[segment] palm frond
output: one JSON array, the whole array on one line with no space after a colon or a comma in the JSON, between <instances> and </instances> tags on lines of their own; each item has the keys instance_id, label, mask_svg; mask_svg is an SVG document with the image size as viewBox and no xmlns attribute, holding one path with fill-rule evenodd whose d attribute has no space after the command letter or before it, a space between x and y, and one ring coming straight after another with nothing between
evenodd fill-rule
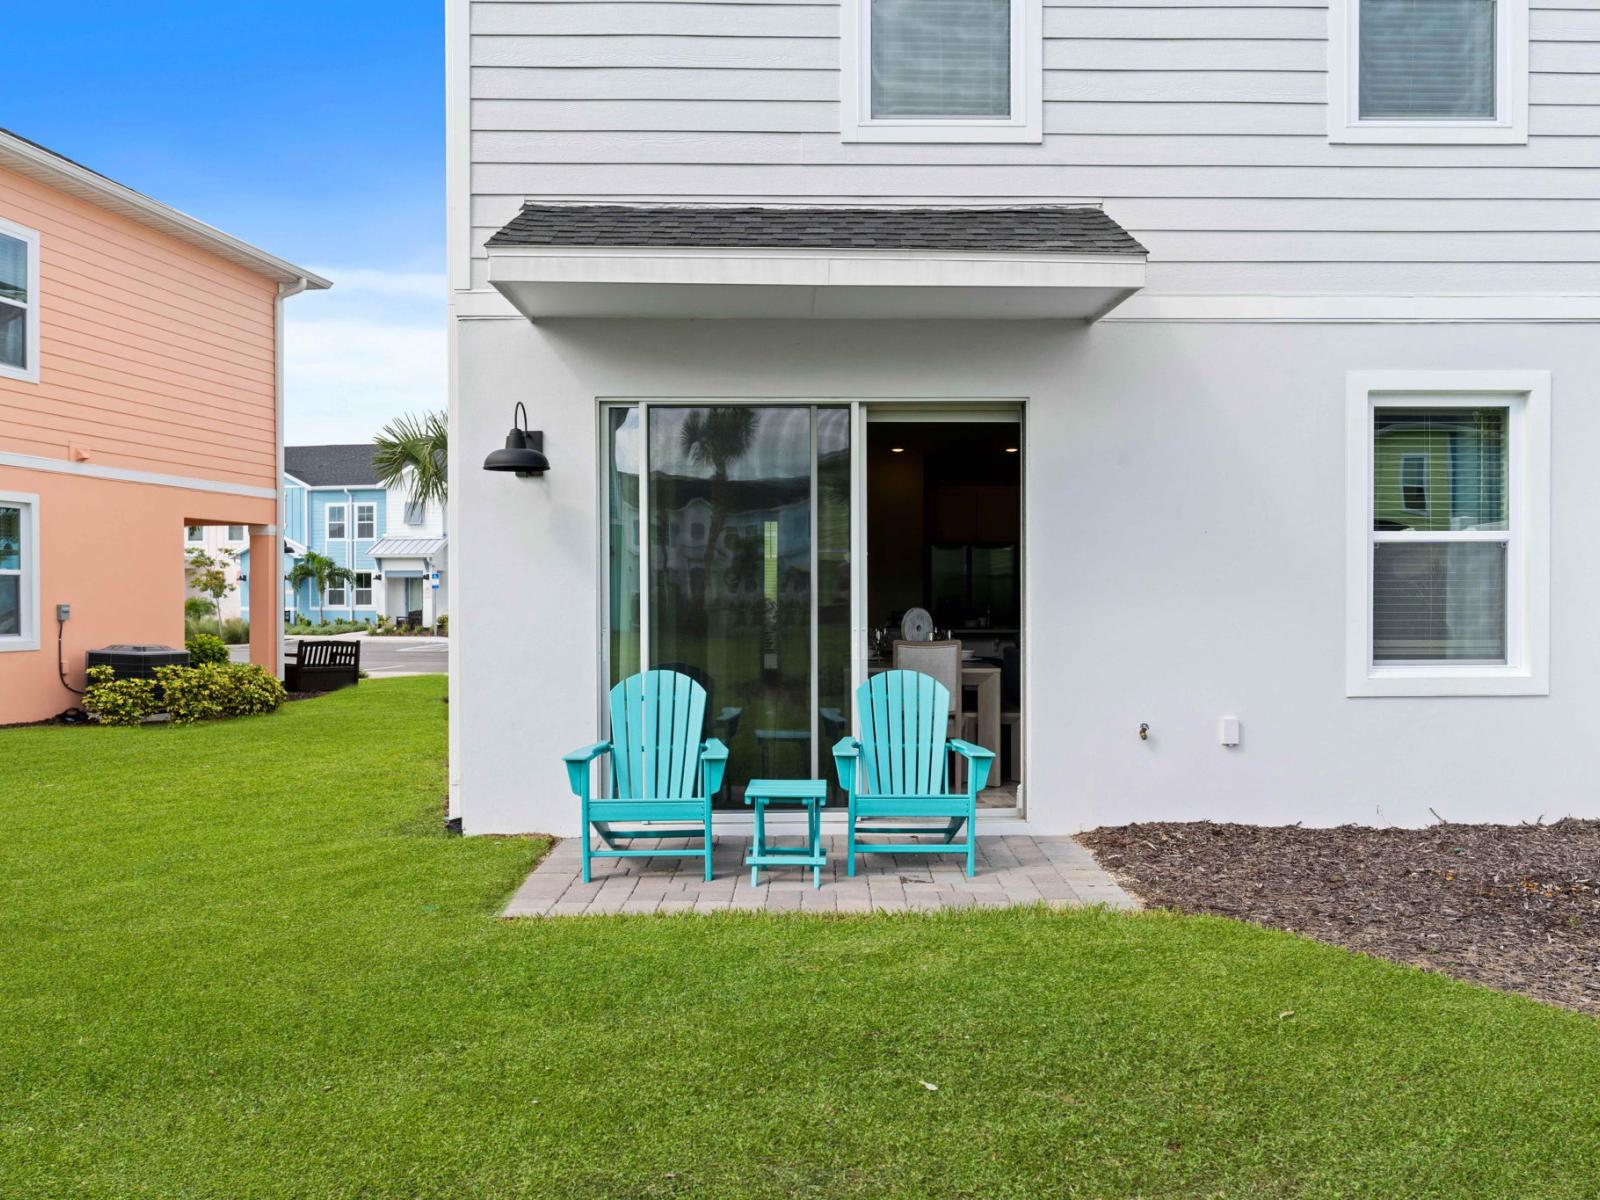
<instances>
[{"instance_id":1,"label":"palm frond","mask_svg":"<svg viewBox=\"0 0 1600 1200\"><path fill-rule=\"evenodd\" d=\"M447 497L447 463L448 429L445 413L432 412L420 416L408 414L392 420L374 439L373 465L379 480L385 487L405 489L408 500L415 504L435 503L443 506Z\"/></svg>"}]
</instances>

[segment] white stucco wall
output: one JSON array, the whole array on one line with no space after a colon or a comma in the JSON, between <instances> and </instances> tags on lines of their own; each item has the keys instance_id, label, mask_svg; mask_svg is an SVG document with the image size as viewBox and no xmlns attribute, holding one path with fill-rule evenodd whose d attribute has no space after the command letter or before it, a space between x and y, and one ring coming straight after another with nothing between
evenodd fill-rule
<instances>
[{"instance_id":1,"label":"white stucco wall","mask_svg":"<svg viewBox=\"0 0 1600 1200\"><path fill-rule=\"evenodd\" d=\"M1591 331L1583 326L981 322L560 322L459 321L453 488L453 781L466 832L577 830L559 756L598 735L599 396L849 398L996 396L1027 397L1028 824L1043 833L1149 818L1419 824L1433 809L1455 821L1596 815L1587 733L1600 713L1600 635L1589 616L1600 593L1600 546L1583 515L1600 511L1600 480L1584 451L1600 438ZM1553 373L1551 690L1548 697L1427 699L1345 698L1345 377L1351 369L1546 369ZM527 481L474 469L502 437L515 399L545 433L551 472ZM1216 720L1240 718L1244 745L1230 751L1217 744Z\"/></svg>"}]
</instances>

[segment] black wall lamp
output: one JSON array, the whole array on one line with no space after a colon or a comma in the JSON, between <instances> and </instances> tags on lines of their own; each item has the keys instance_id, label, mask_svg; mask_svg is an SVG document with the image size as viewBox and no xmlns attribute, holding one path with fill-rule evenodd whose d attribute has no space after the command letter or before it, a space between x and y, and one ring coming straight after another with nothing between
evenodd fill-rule
<instances>
[{"instance_id":1,"label":"black wall lamp","mask_svg":"<svg viewBox=\"0 0 1600 1200\"><path fill-rule=\"evenodd\" d=\"M549 469L549 462L542 451L543 431L528 431L527 426L527 414L520 400L514 407L514 424L506 438L504 448L491 452L484 461L484 470L514 472L519 478L540 475Z\"/></svg>"}]
</instances>

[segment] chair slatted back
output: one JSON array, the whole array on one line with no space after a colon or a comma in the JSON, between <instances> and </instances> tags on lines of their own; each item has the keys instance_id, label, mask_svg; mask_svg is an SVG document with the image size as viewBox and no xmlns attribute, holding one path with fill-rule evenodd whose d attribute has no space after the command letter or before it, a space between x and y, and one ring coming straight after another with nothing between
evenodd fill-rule
<instances>
[{"instance_id":1,"label":"chair slatted back","mask_svg":"<svg viewBox=\"0 0 1600 1200\"><path fill-rule=\"evenodd\" d=\"M862 761L868 792L883 795L934 796L945 792L945 767L950 698L948 688L930 676L913 671L891 670L872 676L857 690L857 710L861 725Z\"/></svg>"},{"instance_id":2,"label":"chair slatted back","mask_svg":"<svg viewBox=\"0 0 1600 1200\"><path fill-rule=\"evenodd\" d=\"M610 691L612 762L617 799L687 799L699 796L698 771L706 705L706 690L688 676L672 671L654 670L628 677Z\"/></svg>"}]
</instances>

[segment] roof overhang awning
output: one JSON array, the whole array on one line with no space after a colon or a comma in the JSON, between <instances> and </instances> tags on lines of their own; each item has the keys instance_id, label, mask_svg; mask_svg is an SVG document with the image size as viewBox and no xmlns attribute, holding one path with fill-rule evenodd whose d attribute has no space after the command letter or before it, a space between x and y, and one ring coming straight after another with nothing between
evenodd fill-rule
<instances>
[{"instance_id":1,"label":"roof overhang awning","mask_svg":"<svg viewBox=\"0 0 1600 1200\"><path fill-rule=\"evenodd\" d=\"M446 538L387 536L373 543L367 552L373 560L394 559L425 559L441 555L448 545Z\"/></svg>"},{"instance_id":2,"label":"roof overhang awning","mask_svg":"<svg viewBox=\"0 0 1600 1200\"><path fill-rule=\"evenodd\" d=\"M529 318L588 317L731 318L1095 319L1140 289L1145 279L1145 249L1098 208L1042 206L1000 209L876 209L530 205L488 243L490 282Z\"/></svg>"}]
</instances>

